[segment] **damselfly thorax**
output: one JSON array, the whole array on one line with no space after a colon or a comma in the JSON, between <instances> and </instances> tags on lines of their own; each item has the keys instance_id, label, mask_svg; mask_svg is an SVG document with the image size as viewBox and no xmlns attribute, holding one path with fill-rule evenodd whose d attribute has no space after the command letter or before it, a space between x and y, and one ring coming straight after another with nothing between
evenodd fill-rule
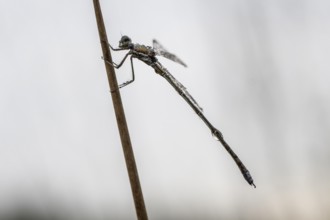
<instances>
[{"instance_id":1,"label":"damselfly thorax","mask_svg":"<svg viewBox=\"0 0 330 220\"><path fill-rule=\"evenodd\" d=\"M133 46L132 51L135 52L144 54L148 56L154 57L156 54L152 47L138 44L133 44Z\"/></svg>"}]
</instances>

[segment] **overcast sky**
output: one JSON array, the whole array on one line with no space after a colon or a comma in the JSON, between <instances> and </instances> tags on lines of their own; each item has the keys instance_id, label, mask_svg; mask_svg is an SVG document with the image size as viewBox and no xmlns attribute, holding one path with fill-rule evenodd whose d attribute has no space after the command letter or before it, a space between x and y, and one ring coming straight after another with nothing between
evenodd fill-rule
<instances>
[{"instance_id":1,"label":"overcast sky","mask_svg":"<svg viewBox=\"0 0 330 220\"><path fill-rule=\"evenodd\" d=\"M325 0L266 0L148 1L111 0L101 2L109 42L117 47L121 35L129 35L134 42L150 46L154 38L187 63L188 69L159 57L160 62L183 84L203 108L206 117L221 131L226 139L251 172L257 188L252 188L245 182L235 164L219 142L214 140L206 126L166 81L143 63L135 61L136 82L120 90L136 159L149 219L258 219L319 219L329 219L330 191L329 170L330 132L330 61L330 2ZM92 1L49 1L35 0L25 1L0 1L0 204L0 213L7 213L28 201L35 209L46 210L58 205L62 211L79 218L77 210L82 208L94 219L102 219L106 216L119 219L135 219L135 212L103 61ZM119 83L130 78L130 66L128 62L117 73ZM113 59L118 62L126 53L112 52Z\"/></svg>"}]
</instances>

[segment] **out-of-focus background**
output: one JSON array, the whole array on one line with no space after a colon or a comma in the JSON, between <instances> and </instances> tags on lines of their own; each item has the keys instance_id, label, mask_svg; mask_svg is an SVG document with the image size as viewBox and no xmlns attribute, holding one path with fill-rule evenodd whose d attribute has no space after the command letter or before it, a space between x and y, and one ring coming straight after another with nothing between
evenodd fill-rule
<instances>
[{"instance_id":1,"label":"out-of-focus background","mask_svg":"<svg viewBox=\"0 0 330 220\"><path fill-rule=\"evenodd\" d=\"M177 219L291 219L330 219L330 163L330 87L330 0L215 0L195 1L181 0L156 1L102 0L101 4L109 40L115 47L122 35L129 35L134 42L147 45L155 38L189 65L186 69L164 58L160 60L178 80L182 82L203 108L206 116L218 128L251 172L257 188L252 188L245 182L233 161L220 144L212 138L208 129L170 85L142 62L135 61L136 82L121 91L149 218L158 220ZM103 61L92 1L51 1L37 0L23 1L0 1L0 219L136 219L135 211L117 128ZM120 82L130 79L130 66L128 62L117 73ZM113 53L113 60L118 61L124 56L123 52Z\"/></svg>"}]
</instances>

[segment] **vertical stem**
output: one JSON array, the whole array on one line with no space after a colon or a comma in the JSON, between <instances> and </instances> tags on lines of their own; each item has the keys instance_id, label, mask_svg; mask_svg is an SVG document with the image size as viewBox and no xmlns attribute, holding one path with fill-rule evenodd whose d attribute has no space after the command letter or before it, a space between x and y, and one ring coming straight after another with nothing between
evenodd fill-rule
<instances>
[{"instance_id":1,"label":"vertical stem","mask_svg":"<svg viewBox=\"0 0 330 220\"><path fill-rule=\"evenodd\" d=\"M118 127L125 159L130 182L132 192L134 200L136 212L138 220L146 220L148 219L145 205L144 201L141 187L139 179L133 151L130 139L124 111L119 90L115 73L114 68L105 61L105 65L109 84L112 97ZM102 48L104 60L112 61L110 50L108 46L107 36L100 5L99 0L93 0L98 30Z\"/></svg>"}]
</instances>

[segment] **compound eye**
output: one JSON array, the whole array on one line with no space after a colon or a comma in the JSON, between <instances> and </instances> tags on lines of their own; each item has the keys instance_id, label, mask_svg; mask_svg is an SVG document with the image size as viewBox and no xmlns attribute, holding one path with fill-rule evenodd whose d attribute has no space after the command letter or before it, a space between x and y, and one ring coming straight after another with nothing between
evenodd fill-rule
<instances>
[{"instance_id":1,"label":"compound eye","mask_svg":"<svg viewBox=\"0 0 330 220\"><path fill-rule=\"evenodd\" d=\"M123 42L129 42L132 40L127 36L123 36L121 40Z\"/></svg>"}]
</instances>

